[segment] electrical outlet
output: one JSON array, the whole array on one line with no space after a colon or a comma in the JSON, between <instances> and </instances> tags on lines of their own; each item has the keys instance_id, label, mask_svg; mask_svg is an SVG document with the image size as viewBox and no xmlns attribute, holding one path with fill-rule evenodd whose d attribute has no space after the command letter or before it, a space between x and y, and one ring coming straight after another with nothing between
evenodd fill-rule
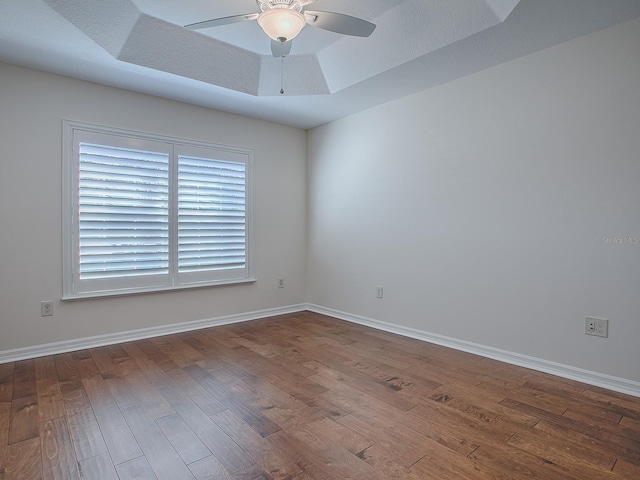
<instances>
[{"instance_id":1,"label":"electrical outlet","mask_svg":"<svg viewBox=\"0 0 640 480\"><path fill-rule=\"evenodd\" d=\"M47 316L52 316L53 314L53 301L42 301L41 304L41 315L42 317Z\"/></svg>"},{"instance_id":2,"label":"electrical outlet","mask_svg":"<svg viewBox=\"0 0 640 480\"><path fill-rule=\"evenodd\" d=\"M278 288L284 288L284 278L278 278Z\"/></svg>"},{"instance_id":3,"label":"electrical outlet","mask_svg":"<svg viewBox=\"0 0 640 480\"><path fill-rule=\"evenodd\" d=\"M608 337L608 319L604 319L593 317L585 317L585 334L603 337Z\"/></svg>"},{"instance_id":4,"label":"electrical outlet","mask_svg":"<svg viewBox=\"0 0 640 480\"><path fill-rule=\"evenodd\" d=\"M381 299L383 298L383 287L381 286L377 286L376 289L376 298Z\"/></svg>"}]
</instances>

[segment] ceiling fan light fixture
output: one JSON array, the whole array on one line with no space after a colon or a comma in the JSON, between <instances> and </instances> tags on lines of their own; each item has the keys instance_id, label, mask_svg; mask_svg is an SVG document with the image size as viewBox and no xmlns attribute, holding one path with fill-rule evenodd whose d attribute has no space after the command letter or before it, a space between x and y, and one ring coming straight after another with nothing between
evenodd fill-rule
<instances>
[{"instance_id":1,"label":"ceiling fan light fixture","mask_svg":"<svg viewBox=\"0 0 640 480\"><path fill-rule=\"evenodd\" d=\"M304 15L297 11L286 7L282 8L273 8L263 11L259 16L257 20L260 26L271 39L282 42L289 41L296 37L305 25L306 21Z\"/></svg>"}]
</instances>

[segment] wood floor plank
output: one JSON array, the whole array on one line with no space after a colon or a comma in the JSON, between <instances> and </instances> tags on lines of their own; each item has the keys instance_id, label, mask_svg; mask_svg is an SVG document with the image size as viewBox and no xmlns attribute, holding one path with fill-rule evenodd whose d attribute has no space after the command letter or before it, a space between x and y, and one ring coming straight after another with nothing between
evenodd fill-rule
<instances>
[{"instance_id":1,"label":"wood floor plank","mask_svg":"<svg viewBox=\"0 0 640 480\"><path fill-rule=\"evenodd\" d=\"M120 464L115 467L120 480L158 480L149 464L144 456L142 456Z\"/></svg>"},{"instance_id":2,"label":"wood floor plank","mask_svg":"<svg viewBox=\"0 0 640 480\"><path fill-rule=\"evenodd\" d=\"M249 455L272 477L277 480L285 480L298 473L302 470L287 456L286 452L282 452L270 442L246 424L236 415L229 410L218 413L212 417L215 422Z\"/></svg>"},{"instance_id":3,"label":"wood floor plank","mask_svg":"<svg viewBox=\"0 0 640 480\"><path fill-rule=\"evenodd\" d=\"M566 469L547 460L543 459L523 450L505 444L500 446L492 445L483 445L470 454L469 458L476 462L477 465L483 466L497 472L508 472L512 476L506 478L523 478L535 480L585 480L584 478L573 475ZM590 477L596 479L600 477Z\"/></svg>"},{"instance_id":4,"label":"wood floor plank","mask_svg":"<svg viewBox=\"0 0 640 480\"><path fill-rule=\"evenodd\" d=\"M620 420L620 425L624 426L631 429L636 430L639 434L640 435L640 420L622 416L624 417Z\"/></svg>"},{"instance_id":5,"label":"wood floor plank","mask_svg":"<svg viewBox=\"0 0 640 480\"><path fill-rule=\"evenodd\" d=\"M603 423L608 423L612 425L619 424L623 417L619 414L614 412L598 409L589 408L586 404L583 409L581 406L570 406L562 415L567 418L575 420L579 422L588 423L596 420Z\"/></svg>"},{"instance_id":6,"label":"wood floor plank","mask_svg":"<svg viewBox=\"0 0 640 480\"><path fill-rule=\"evenodd\" d=\"M607 425L593 425L584 423L535 407L507 398L499 403L505 406L530 413L541 418L573 430L582 434L592 437L601 439L622 447L629 448L635 451L640 451L640 440L634 431L623 426L616 428L612 428Z\"/></svg>"},{"instance_id":7,"label":"wood floor plank","mask_svg":"<svg viewBox=\"0 0 640 480\"><path fill-rule=\"evenodd\" d=\"M60 479L71 480L79 480L79 474L76 461L75 454L65 418L54 418L54 419L39 423L39 434L41 445L43 468L43 478L46 480L56 480Z\"/></svg>"},{"instance_id":8,"label":"wood floor plank","mask_svg":"<svg viewBox=\"0 0 640 480\"><path fill-rule=\"evenodd\" d=\"M387 449L377 444L374 444L358 454L359 458L366 462L389 479L418 480L424 480L430 477L426 477L422 474L414 471L405 465L395 456L389 453Z\"/></svg>"},{"instance_id":9,"label":"wood floor plank","mask_svg":"<svg viewBox=\"0 0 640 480\"><path fill-rule=\"evenodd\" d=\"M199 384L187 373L180 369L169 371L168 375L177 388L180 388L188 397L192 401L204 412L208 415L212 415L228 408L213 396Z\"/></svg>"},{"instance_id":10,"label":"wood floor plank","mask_svg":"<svg viewBox=\"0 0 640 480\"><path fill-rule=\"evenodd\" d=\"M195 380L213 395L213 396L239 416L244 422L263 436L267 436L280 430L281 427L263 414L258 410L245 402L231 391L222 383L217 381L211 376L216 373L209 373L194 365L184 369Z\"/></svg>"},{"instance_id":11,"label":"wood floor plank","mask_svg":"<svg viewBox=\"0 0 640 480\"><path fill-rule=\"evenodd\" d=\"M91 377L93 378L83 379L83 385L92 405L96 418L109 452L111 454L114 464L119 464L143 455L143 454L127 423L112 397L106 384L105 380L101 377Z\"/></svg>"},{"instance_id":12,"label":"wood floor plank","mask_svg":"<svg viewBox=\"0 0 640 480\"><path fill-rule=\"evenodd\" d=\"M314 452L318 459L322 459L327 464L335 465L342 473L343 478L350 478L364 480L387 480L384 476L356 455L351 452L322 434L320 430L311 428L307 425L294 429L291 433L296 439L308 449Z\"/></svg>"},{"instance_id":13,"label":"wood floor plank","mask_svg":"<svg viewBox=\"0 0 640 480\"><path fill-rule=\"evenodd\" d=\"M322 393L315 398L317 403L326 398L329 402L338 408L338 416L342 413L352 413L358 410L363 406L384 415L392 417L406 410L399 409L387 402L381 401L377 398L368 394L346 380L345 376L328 368L325 366L316 362L312 362L306 365L317 370L318 373L311 378L318 383L328 388L328 392Z\"/></svg>"},{"instance_id":14,"label":"wood floor plank","mask_svg":"<svg viewBox=\"0 0 640 480\"><path fill-rule=\"evenodd\" d=\"M640 452L636 449L623 446L595 437L583 434L569 427L544 420L542 420L535 425L535 429L550 434L559 439L563 442L580 445L597 452L594 456L605 455L624 460L633 464L640 466Z\"/></svg>"},{"instance_id":15,"label":"wood floor plank","mask_svg":"<svg viewBox=\"0 0 640 480\"><path fill-rule=\"evenodd\" d=\"M352 414L340 418L336 421L343 426L352 430L373 444L380 445L393 455L405 466L410 466L417 462L426 454L425 447L428 439L415 432L410 430L403 426L397 427L392 419L388 419L378 416L373 412L369 411L359 416ZM362 417L367 417L364 421Z\"/></svg>"},{"instance_id":16,"label":"wood floor plank","mask_svg":"<svg viewBox=\"0 0 640 480\"><path fill-rule=\"evenodd\" d=\"M11 402L11 413L8 443L11 444L22 442L22 441L38 437L39 433L38 423L39 421L39 416L37 400L36 394L28 397L19 397Z\"/></svg>"},{"instance_id":17,"label":"wood floor plank","mask_svg":"<svg viewBox=\"0 0 640 480\"><path fill-rule=\"evenodd\" d=\"M239 336L234 333L229 329L232 325L216 328L210 329L206 329L202 330L203 335L207 337L213 338L216 342L227 348L232 349L242 346L235 341Z\"/></svg>"},{"instance_id":18,"label":"wood floor plank","mask_svg":"<svg viewBox=\"0 0 640 480\"><path fill-rule=\"evenodd\" d=\"M15 364L13 362L9 363L0 364L0 403L5 402L10 402L12 398L13 394L13 388L14 366Z\"/></svg>"},{"instance_id":19,"label":"wood floor plank","mask_svg":"<svg viewBox=\"0 0 640 480\"><path fill-rule=\"evenodd\" d=\"M0 430L7 430L9 429L11 413L11 401L5 402L0 402Z\"/></svg>"},{"instance_id":20,"label":"wood floor plank","mask_svg":"<svg viewBox=\"0 0 640 480\"><path fill-rule=\"evenodd\" d=\"M631 464L627 462L622 459L618 459L614 465L613 472L627 479L636 479L640 478L640 466Z\"/></svg>"},{"instance_id":21,"label":"wood floor plank","mask_svg":"<svg viewBox=\"0 0 640 480\"><path fill-rule=\"evenodd\" d=\"M127 374L126 379L133 391L153 418L158 418L176 413L166 401L148 378L140 373Z\"/></svg>"},{"instance_id":22,"label":"wood floor plank","mask_svg":"<svg viewBox=\"0 0 640 480\"><path fill-rule=\"evenodd\" d=\"M171 380L159 379L158 384L159 391L185 423L189 426L209 450L213 452L228 472L234 473L256 463L253 459L245 452L197 405L175 384Z\"/></svg>"},{"instance_id":23,"label":"wood floor plank","mask_svg":"<svg viewBox=\"0 0 640 480\"><path fill-rule=\"evenodd\" d=\"M90 356L94 361L102 377L106 380L120 376L120 370L117 364L109 353L108 347L101 347L97 348L93 348L89 350Z\"/></svg>"},{"instance_id":24,"label":"wood floor plank","mask_svg":"<svg viewBox=\"0 0 640 480\"><path fill-rule=\"evenodd\" d=\"M336 358L335 352L329 352L319 349L313 352L313 356L314 360L325 365L331 370L336 373L335 378L342 382L348 383L351 387L403 411L407 411L415 407L416 403L408 399L395 394L403 388L386 381L374 378L360 372L359 371L344 364Z\"/></svg>"},{"instance_id":25,"label":"wood floor plank","mask_svg":"<svg viewBox=\"0 0 640 480\"><path fill-rule=\"evenodd\" d=\"M36 388L37 394L40 400L45 397L61 395L59 383L54 358L53 356L48 356L35 359Z\"/></svg>"},{"instance_id":26,"label":"wood floor plank","mask_svg":"<svg viewBox=\"0 0 640 480\"><path fill-rule=\"evenodd\" d=\"M157 367L166 373L172 370L180 368L175 362L164 353L160 349L152 339L145 340L140 340L135 342L135 346L138 350L127 352L130 355L135 352L139 357L129 357L134 358L136 363L140 364L141 361L140 352L146 356L147 361L152 362ZM153 379L155 378L152 374L149 378Z\"/></svg>"},{"instance_id":27,"label":"wood floor plank","mask_svg":"<svg viewBox=\"0 0 640 480\"><path fill-rule=\"evenodd\" d=\"M218 460L215 456L212 455L197 462L190 464L189 467L191 471L197 480L233 480L232 476Z\"/></svg>"},{"instance_id":28,"label":"wood floor plank","mask_svg":"<svg viewBox=\"0 0 640 480\"><path fill-rule=\"evenodd\" d=\"M293 363L284 361L277 355L266 357L262 356L256 352L249 349L242 349L242 353L238 355L238 359L245 368L259 367L259 371L269 371L276 375L283 374L287 376L302 377L306 377L313 375L313 371L308 369L299 363ZM280 354L289 353L287 349L280 352ZM235 349L239 352L241 349Z\"/></svg>"},{"instance_id":29,"label":"wood floor plank","mask_svg":"<svg viewBox=\"0 0 640 480\"><path fill-rule=\"evenodd\" d=\"M531 389L553 396L560 400L567 410L562 414L568 417L568 413L574 416L582 415L594 420L616 424L620 421L625 410L612 404L604 404L591 399L583 395L584 390L579 393L569 388L548 380L544 381L539 379L527 381L523 386L521 390L527 392Z\"/></svg>"},{"instance_id":30,"label":"wood floor plank","mask_svg":"<svg viewBox=\"0 0 640 480\"><path fill-rule=\"evenodd\" d=\"M141 372L146 375L149 380L153 382L157 379L163 377L165 373L160 366L153 361L138 345L139 344L151 343L147 340L145 341L123 343L122 347L136 365Z\"/></svg>"},{"instance_id":31,"label":"wood floor plank","mask_svg":"<svg viewBox=\"0 0 640 480\"><path fill-rule=\"evenodd\" d=\"M297 313L4 364L0 364L0 480L85 479L114 480L213 480L263 479L278 480L338 480L342 479L433 480L627 480L640 478L640 399L562 378L308 312Z\"/></svg>"},{"instance_id":32,"label":"wood floor plank","mask_svg":"<svg viewBox=\"0 0 640 480\"><path fill-rule=\"evenodd\" d=\"M268 440L278 449L286 452L291 458L293 462L312 478L317 479L330 480L334 479L345 478L345 474L334 465L325 461L316 451L308 448L306 444L302 443L286 431L282 430L268 437Z\"/></svg>"},{"instance_id":33,"label":"wood floor plank","mask_svg":"<svg viewBox=\"0 0 640 480\"><path fill-rule=\"evenodd\" d=\"M308 407L298 410L293 410L273 408L265 411L265 414L274 420L286 430L291 430L296 428L300 425L307 424L327 418L333 418L326 411L318 407L314 406L312 407Z\"/></svg>"},{"instance_id":34,"label":"wood floor plank","mask_svg":"<svg viewBox=\"0 0 640 480\"><path fill-rule=\"evenodd\" d=\"M108 450L97 421L92 409L71 416L67 416L68 424L71 437L74 444L77 460L82 461L93 457L102 455L108 452Z\"/></svg>"},{"instance_id":35,"label":"wood floor plank","mask_svg":"<svg viewBox=\"0 0 640 480\"><path fill-rule=\"evenodd\" d=\"M212 454L200 440L196 435L177 414L173 414L155 420L157 424L169 441L186 464L190 464L209 456Z\"/></svg>"},{"instance_id":36,"label":"wood floor plank","mask_svg":"<svg viewBox=\"0 0 640 480\"><path fill-rule=\"evenodd\" d=\"M426 390L435 390L443 384L411 373L411 367L405 370L401 370L383 363L379 364L366 360L349 360L344 364L352 369L390 385L395 390L399 391L409 386L418 386Z\"/></svg>"},{"instance_id":37,"label":"wood floor plank","mask_svg":"<svg viewBox=\"0 0 640 480\"><path fill-rule=\"evenodd\" d=\"M413 365L404 355L404 361L401 361L391 355L385 354L384 350L375 347L372 349L369 345L357 342L348 347L348 351L344 351L344 347L339 348L332 345L326 345L322 347L323 351L334 353L344 358L343 362L353 368L359 364L370 367L364 371L374 371L379 368L386 367L399 372L410 373L406 371Z\"/></svg>"},{"instance_id":38,"label":"wood floor plank","mask_svg":"<svg viewBox=\"0 0 640 480\"><path fill-rule=\"evenodd\" d=\"M226 366L223 368L218 368L214 370L207 370L208 374L218 383L223 385L229 392L230 398L236 397L240 398L251 406L263 411L275 407L279 408L296 409L304 408L307 405L276 386L267 379L253 373L242 367Z\"/></svg>"},{"instance_id":39,"label":"wood floor plank","mask_svg":"<svg viewBox=\"0 0 640 480\"><path fill-rule=\"evenodd\" d=\"M462 388L455 385L443 386L437 389L431 394L427 394L428 400L432 402L441 403L468 415L490 423L500 422L502 419L522 425L533 426L540 420L537 417L505 407L498 403L502 399L500 395L491 395L484 391L475 390Z\"/></svg>"},{"instance_id":40,"label":"wood floor plank","mask_svg":"<svg viewBox=\"0 0 640 480\"><path fill-rule=\"evenodd\" d=\"M158 480L193 479L193 476L162 431L157 425L142 404L123 406L122 413Z\"/></svg>"},{"instance_id":41,"label":"wood floor plank","mask_svg":"<svg viewBox=\"0 0 640 480\"><path fill-rule=\"evenodd\" d=\"M447 394L447 399L441 400L439 396L435 396L428 393L422 394L417 391L419 407L398 418L398 422L402 423L410 428L428 432L428 436L440 442L452 441L453 443L448 444L451 448L462 453L464 449L474 445L486 444L488 442L505 442L515 433L522 430L528 430L530 423L512 421L509 414L504 417L492 415L488 415L484 409L467 403L463 401L452 401Z\"/></svg>"},{"instance_id":42,"label":"wood floor plank","mask_svg":"<svg viewBox=\"0 0 640 480\"><path fill-rule=\"evenodd\" d=\"M319 420L307 423L307 428L316 434L321 435L329 439L336 444L356 455L360 453L373 445L373 442L350 429L329 418L324 418Z\"/></svg>"},{"instance_id":43,"label":"wood floor plank","mask_svg":"<svg viewBox=\"0 0 640 480\"><path fill-rule=\"evenodd\" d=\"M54 419L55 418L60 418L65 416L66 412L62 398L62 395L58 394L59 395L48 396L42 397L38 396L38 414L40 422Z\"/></svg>"},{"instance_id":44,"label":"wood floor plank","mask_svg":"<svg viewBox=\"0 0 640 480\"><path fill-rule=\"evenodd\" d=\"M63 403L67 416L71 416L86 413L84 412L93 411L88 397L80 380L79 380L66 381L60 383L61 394Z\"/></svg>"},{"instance_id":45,"label":"wood floor plank","mask_svg":"<svg viewBox=\"0 0 640 480\"><path fill-rule=\"evenodd\" d=\"M101 376L99 370L93 358L84 358L79 360L75 359L76 363L76 367L79 374L82 378L89 378L97 376Z\"/></svg>"},{"instance_id":46,"label":"wood floor plank","mask_svg":"<svg viewBox=\"0 0 640 480\"><path fill-rule=\"evenodd\" d=\"M76 360L83 360L91 358L91 354L90 354L89 350L85 349L84 350L80 350L72 352L71 353L71 357Z\"/></svg>"},{"instance_id":47,"label":"wood floor plank","mask_svg":"<svg viewBox=\"0 0 640 480\"><path fill-rule=\"evenodd\" d=\"M34 438L9 445L0 448L0 478L3 480L41 480L43 476L41 450L39 438Z\"/></svg>"},{"instance_id":48,"label":"wood floor plank","mask_svg":"<svg viewBox=\"0 0 640 480\"><path fill-rule=\"evenodd\" d=\"M259 355L261 358L271 358L288 351L292 347L284 342L282 344L274 342L272 344L270 335L261 335L245 334L237 339L236 342Z\"/></svg>"},{"instance_id":49,"label":"wood floor plank","mask_svg":"<svg viewBox=\"0 0 640 480\"><path fill-rule=\"evenodd\" d=\"M568 407L564 400L546 392L542 392L532 388L522 387L516 389L512 388L503 388L497 385L484 381L476 386L477 389L490 395L502 396L504 398L509 398L518 402L529 405L538 409L543 410L555 415L563 415L566 411Z\"/></svg>"},{"instance_id":50,"label":"wood floor plank","mask_svg":"<svg viewBox=\"0 0 640 480\"><path fill-rule=\"evenodd\" d=\"M307 404L317 395L326 391L326 388L312 381L308 377L289 372L285 369L276 365L268 369L251 362L248 363L242 362L243 367L249 371L295 399ZM277 374L272 370L277 369ZM311 370L307 369L311 372L316 373Z\"/></svg>"},{"instance_id":51,"label":"wood floor plank","mask_svg":"<svg viewBox=\"0 0 640 480\"><path fill-rule=\"evenodd\" d=\"M119 377L113 377L105 380L111 394L119 407L123 407L127 405L135 404L140 402L140 398L136 394L130 384L125 378Z\"/></svg>"},{"instance_id":52,"label":"wood floor plank","mask_svg":"<svg viewBox=\"0 0 640 480\"><path fill-rule=\"evenodd\" d=\"M36 377L35 360L31 359L32 360L23 360L15 363L12 399L14 400L33 396L37 394L36 383Z\"/></svg>"},{"instance_id":53,"label":"wood floor plank","mask_svg":"<svg viewBox=\"0 0 640 480\"><path fill-rule=\"evenodd\" d=\"M418 404L401 396L395 395L396 390L383 385L377 382L369 380L366 376L358 373L357 372L346 374L344 369L339 367L329 366L321 362L314 361L306 365L317 370L318 373L309 378L331 390L332 390L331 383L336 389L336 383L341 384L349 389L359 392L369 398L374 399L377 403L381 403L400 411L409 411Z\"/></svg>"},{"instance_id":54,"label":"wood floor plank","mask_svg":"<svg viewBox=\"0 0 640 480\"><path fill-rule=\"evenodd\" d=\"M81 461L79 463L79 468L80 478L83 480L119 480L119 477L108 453L104 453Z\"/></svg>"},{"instance_id":55,"label":"wood floor plank","mask_svg":"<svg viewBox=\"0 0 640 480\"><path fill-rule=\"evenodd\" d=\"M78 360L75 359L71 353L66 353L57 355L54 358L58 380L61 384L61 389L63 383L66 382L80 381L81 377L78 368Z\"/></svg>"},{"instance_id":56,"label":"wood floor plank","mask_svg":"<svg viewBox=\"0 0 640 480\"><path fill-rule=\"evenodd\" d=\"M610 473L616 459L591 449L554 438L550 435L541 435L534 429L527 434L517 433L506 443L522 450L542 458L554 464L570 468L578 476L586 476L597 471L602 479L618 477Z\"/></svg>"},{"instance_id":57,"label":"wood floor plank","mask_svg":"<svg viewBox=\"0 0 640 480\"><path fill-rule=\"evenodd\" d=\"M428 410L423 407L418 407L413 411L409 412L396 420L401 423L406 427L421 433L428 438L452 450L462 454L467 455L474 451L487 438L479 431L476 423L474 429L470 430L467 425L474 425L469 419L466 423L462 417L454 412L445 412L441 410ZM503 441L507 440L510 436L500 439ZM445 417L446 413L450 414Z\"/></svg>"},{"instance_id":58,"label":"wood floor plank","mask_svg":"<svg viewBox=\"0 0 640 480\"><path fill-rule=\"evenodd\" d=\"M410 467L410 470L421 475L425 478L467 480L513 480L513 472L503 472L495 471L490 467L484 466L468 457L438 445L431 451L417 462Z\"/></svg>"},{"instance_id":59,"label":"wood floor plank","mask_svg":"<svg viewBox=\"0 0 640 480\"><path fill-rule=\"evenodd\" d=\"M203 361L206 357L200 352L176 336L168 336L154 339L154 343L159 346L160 350L170 358L181 368L194 365L199 361Z\"/></svg>"},{"instance_id":60,"label":"wood floor plank","mask_svg":"<svg viewBox=\"0 0 640 480\"><path fill-rule=\"evenodd\" d=\"M478 376L469 372L464 372L456 368L448 368L425 362L426 361L416 361L410 368L412 374L442 385L452 385L464 388L474 387L482 381Z\"/></svg>"},{"instance_id":61,"label":"wood floor plank","mask_svg":"<svg viewBox=\"0 0 640 480\"><path fill-rule=\"evenodd\" d=\"M592 386L586 386L582 396L599 403L602 405L615 410L623 415L631 418L640 419L640 400L631 396L616 392L612 392Z\"/></svg>"},{"instance_id":62,"label":"wood floor plank","mask_svg":"<svg viewBox=\"0 0 640 480\"><path fill-rule=\"evenodd\" d=\"M266 472L260 467L257 465L253 465L255 466L248 467L234 474L232 477L235 480L274 480L273 477Z\"/></svg>"}]
</instances>

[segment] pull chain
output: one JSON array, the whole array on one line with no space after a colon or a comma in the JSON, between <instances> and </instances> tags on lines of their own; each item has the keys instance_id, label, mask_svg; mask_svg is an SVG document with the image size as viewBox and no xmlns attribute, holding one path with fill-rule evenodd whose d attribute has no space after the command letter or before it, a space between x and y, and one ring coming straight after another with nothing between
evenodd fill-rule
<instances>
[{"instance_id":1,"label":"pull chain","mask_svg":"<svg viewBox=\"0 0 640 480\"><path fill-rule=\"evenodd\" d=\"M281 57L281 87L280 94L282 95L285 93L284 88L284 60L285 56L283 54Z\"/></svg>"}]
</instances>

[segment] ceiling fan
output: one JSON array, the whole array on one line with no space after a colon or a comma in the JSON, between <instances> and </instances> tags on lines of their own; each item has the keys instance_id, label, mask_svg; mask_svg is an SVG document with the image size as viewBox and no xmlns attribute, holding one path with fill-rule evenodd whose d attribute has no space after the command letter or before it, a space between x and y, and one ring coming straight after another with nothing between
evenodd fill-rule
<instances>
[{"instance_id":1,"label":"ceiling fan","mask_svg":"<svg viewBox=\"0 0 640 480\"><path fill-rule=\"evenodd\" d=\"M271 39L271 49L274 57L283 57L289 54L291 47L291 42L307 24L322 29L350 36L368 37L375 30L376 25L360 18L338 13L321 11L312 11L304 9L305 6L315 2L317 0L255 0L261 11L257 13L250 13L213 19L187 25L184 27L195 30L231 24L239 22L256 20L260 26Z\"/></svg>"}]
</instances>

